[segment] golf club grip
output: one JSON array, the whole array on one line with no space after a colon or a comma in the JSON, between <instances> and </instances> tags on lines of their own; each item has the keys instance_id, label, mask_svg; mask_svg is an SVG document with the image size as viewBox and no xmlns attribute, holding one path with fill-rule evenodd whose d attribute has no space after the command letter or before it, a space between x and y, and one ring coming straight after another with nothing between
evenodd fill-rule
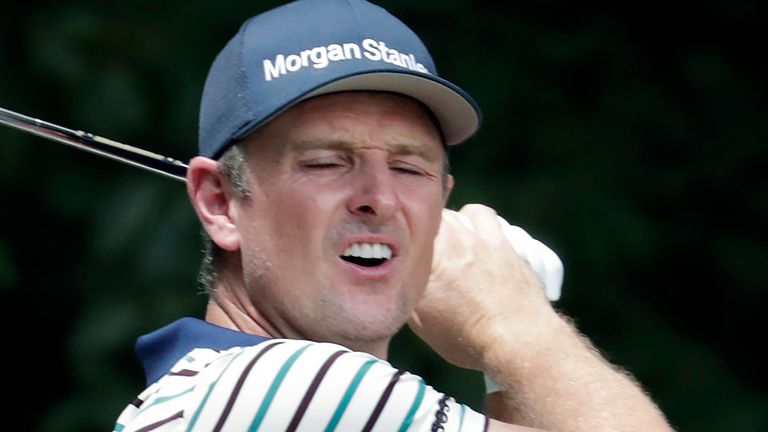
<instances>
[{"instance_id":1,"label":"golf club grip","mask_svg":"<svg viewBox=\"0 0 768 432\"><path fill-rule=\"evenodd\" d=\"M186 182L187 165L177 160L89 133L69 129L5 109L0 107L0 123L44 138L71 146L153 172Z\"/></svg>"}]
</instances>

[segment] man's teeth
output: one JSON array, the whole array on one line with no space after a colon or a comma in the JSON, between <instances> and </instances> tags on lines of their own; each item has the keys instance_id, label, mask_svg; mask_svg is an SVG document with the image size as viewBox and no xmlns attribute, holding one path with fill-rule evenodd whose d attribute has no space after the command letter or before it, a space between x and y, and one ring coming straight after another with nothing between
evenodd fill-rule
<instances>
[{"instance_id":1,"label":"man's teeth","mask_svg":"<svg viewBox=\"0 0 768 432\"><path fill-rule=\"evenodd\" d=\"M392 256L392 251L388 245L377 243L356 243L349 246L342 256L349 257L354 257L372 259L390 259Z\"/></svg>"}]
</instances>

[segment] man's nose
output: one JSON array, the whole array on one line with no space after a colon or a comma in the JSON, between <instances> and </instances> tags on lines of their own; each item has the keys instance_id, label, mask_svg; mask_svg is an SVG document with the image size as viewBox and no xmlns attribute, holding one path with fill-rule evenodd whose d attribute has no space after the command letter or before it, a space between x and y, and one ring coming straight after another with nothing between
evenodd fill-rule
<instances>
[{"instance_id":1,"label":"man's nose","mask_svg":"<svg viewBox=\"0 0 768 432\"><path fill-rule=\"evenodd\" d=\"M400 205L400 200L392 173L387 164L376 164L372 163L364 165L356 177L352 186L354 191L348 202L348 210L353 214L371 219L386 220L396 212Z\"/></svg>"}]
</instances>

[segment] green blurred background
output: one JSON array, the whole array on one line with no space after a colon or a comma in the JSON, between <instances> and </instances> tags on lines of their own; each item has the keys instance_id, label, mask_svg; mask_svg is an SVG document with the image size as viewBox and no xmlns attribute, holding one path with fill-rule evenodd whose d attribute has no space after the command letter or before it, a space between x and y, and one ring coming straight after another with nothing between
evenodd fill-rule
<instances>
[{"instance_id":1,"label":"green blurred background","mask_svg":"<svg viewBox=\"0 0 768 432\"><path fill-rule=\"evenodd\" d=\"M765 2L753 1L694 3L523 1L518 2L422 1L394 0L379 2L417 30L432 51L442 75L461 85L477 99L486 114L482 132L451 155L458 184L450 205L455 209L468 202L486 203L558 251L565 264L564 298L557 304L607 356L637 377L680 431L768 431L768 380L762 348L765 328L768 207ZM119 412L143 387L142 372L132 352L135 337L184 315L202 316L205 297L197 293L195 278L200 252L197 223L181 183L2 127L0 131L0 195L2 199L0 246L0 291L4 304L6 411L32 431L110 431ZM14 2L0 0L0 106L185 160L195 155L197 110L201 87L210 61L246 18L281 2L167 1ZM426 377L436 387L479 408L483 386L479 374L449 368L406 330L394 342L392 361Z\"/></svg>"}]
</instances>

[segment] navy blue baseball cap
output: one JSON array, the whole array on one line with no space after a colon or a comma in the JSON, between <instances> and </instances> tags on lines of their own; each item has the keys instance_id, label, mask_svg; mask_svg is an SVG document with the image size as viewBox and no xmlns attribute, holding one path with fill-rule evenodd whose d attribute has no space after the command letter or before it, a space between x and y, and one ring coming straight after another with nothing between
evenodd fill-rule
<instances>
[{"instance_id":1,"label":"navy blue baseball cap","mask_svg":"<svg viewBox=\"0 0 768 432\"><path fill-rule=\"evenodd\" d=\"M462 143L478 130L481 120L480 110L475 101L459 87L439 77L430 54L418 36L398 19L382 8L363 0L299 0L250 18L217 56L212 65L205 83L201 104L199 130L199 151L202 156L217 158L230 146L298 102L324 94L346 91L382 91L403 94L422 102L435 115L447 145Z\"/></svg>"}]
</instances>

